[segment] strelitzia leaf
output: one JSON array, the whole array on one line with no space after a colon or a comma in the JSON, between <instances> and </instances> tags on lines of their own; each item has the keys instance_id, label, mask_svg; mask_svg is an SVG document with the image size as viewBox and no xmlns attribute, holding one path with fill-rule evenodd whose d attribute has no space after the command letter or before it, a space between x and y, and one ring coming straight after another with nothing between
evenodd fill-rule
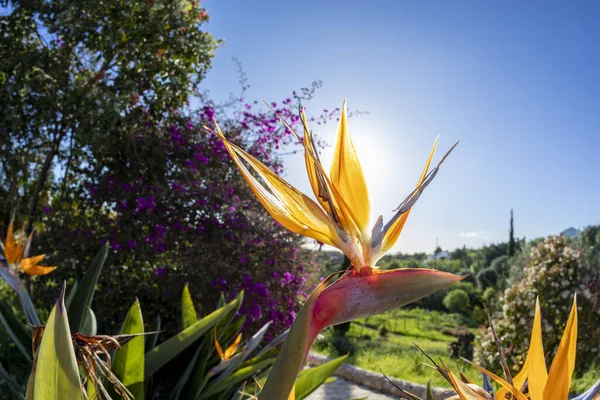
<instances>
[{"instance_id":1,"label":"strelitzia leaf","mask_svg":"<svg viewBox=\"0 0 600 400\"><path fill-rule=\"evenodd\" d=\"M184 389L199 360L200 354L202 354L202 350L206 347L204 342L208 339L205 337L202 343L196 350L192 358L183 373L180 377L172 392L171 391L170 399L172 400L181 398L181 394ZM187 398L190 396L186 396L183 398Z\"/></svg>"},{"instance_id":2,"label":"strelitzia leaf","mask_svg":"<svg viewBox=\"0 0 600 400\"><path fill-rule=\"evenodd\" d=\"M97 323L95 315L91 308L87 307L85 316L80 332L84 334L92 336L96 335L97 331Z\"/></svg>"},{"instance_id":3,"label":"strelitzia leaf","mask_svg":"<svg viewBox=\"0 0 600 400\"><path fill-rule=\"evenodd\" d=\"M69 322L75 332L81 331L86 315L88 308L91 308L91 304L94 296L95 288L108 253L109 247L107 242L95 257L81 282L78 286L68 310L69 316Z\"/></svg>"},{"instance_id":4,"label":"strelitzia leaf","mask_svg":"<svg viewBox=\"0 0 600 400\"><path fill-rule=\"evenodd\" d=\"M273 364L274 360L266 360L248 367L240 368L217 385L208 390L203 391L199 398L200 400L208 398L238 385L254 375L259 373Z\"/></svg>"},{"instance_id":5,"label":"strelitzia leaf","mask_svg":"<svg viewBox=\"0 0 600 400\"><path fill-rule=\"evenodd\" d=\"M78 283L79 285L78 281L75 281L75 282L72 287L71 287L65 300L65 303L68 311L70 309L72 301L73 301L76 291L77 293Z\"/></svg>"},{"instance_id":6,"label":"strelitzia leaf","mask_svg":"<svg viewBox=\"0 0 600 400\"><path fill-rule=\"evenodd\" d=\"M63 283L63 288L56 304L50 313L36 358L36 368L33 395L34 400L53 400L78 399L82 398L79 375L64 301L65 287Z\"/></svg>"},{"instance_id":7,"label":"strelitzia leaf","mask_svg":"<svg viewBox=\"0 0 600 400\"><path fill-rule=\"evenodd\" d=\"M313 316L313 310L318 299L327 284L335 275L331 275L320 283L315 289L306 301L300 310L292 326L289 331L278 356L269 374L269 376L259 396L259 400L276 400L287 399L293 387L297 375L300 370L312 343L318 332L314 330L312 322Z\"/></svg>"},{"instance_id":8,"label":"strelitzia leaf","mask_svg":"<svg viewBox=\"0 0 600 400\"><path fill-rule=\"evenodd\" d=\"M14 343L24 356L27 361L32 362L31 351L31 334L23 324L18 319L15 315L11 307L3 301L0 301L0 321L8 333Z\"/></svg>"},{"instance_id":9,"label":"strelitzia leaf","mask_svg":"<svg viewBox=\"0 0 600 400\"><path fill-rule=\"evenodd\" d=\"M197 351L197 356L193 365L193 369L185 387L184 386L183 397L185 399L196 399L200 394L207 382L208 378L206 371L211 352L211 338L208 334L203 340Z\"/></svg>"},{"instance_id":10,"label":"strelitzia leaf","mask_svg":"<svg viewBox=\"0 0 600 400\"><path fill-rule=\"evenodd\" d=\"M149 377L191 345L203 335L211 329L220 321L240 306L244 293L240 293L237 298L223 307L218 309L212 313L198 321L172 338L154 348L146 353L145 378Z\"/></svg>"},{"instance_id":11,"label":"strelitzia leaf","mask_svg":"<svg viewBox=\"0 0 600 400\"><path fill-rule=\"evenodd\" d=\"M427 400L435 400L435 398L432 389L431 385L431 381L428 381L427 386Z\"/></svg>"},{"instance_id":12,"label":"strelitzia leaf","mask_svg":"<svg viewBox=\"0 0 600 400\"><path fill-rule=\"evenodd\" d=\"M188 284L186 284L183 289L181 310L182 316L182 328L185 329L189 327L195 323L198 319L196 311L190 293Z\"/></svg>"},{"instance_id":13,"label":"strelitzia leaf","mask_svg":"<svg viewBox=\"0 0 600 400\"><path fill-rule=\"evenodd\" d=\"M115 352L112 362L112 370L122 383L131 393L136 400L144 400L144 352L145 339L142 335L132 339L127 343ZM143 317L139 301L136 299L129 311L126 317L121 330L121 334L135 334L144 333Z\"/></svg>"},{"instance_id":14,"label":"strelitzia leaf","mask_svg":"<svg viewBox=\"0 0 600 400\"><path fill-rule=\"evenodd\" d=\"M153 332L156 332L152 334L151 334L146 337L145 346L146 352L147 352L153 349L156 345L161 327L161 319L159 315L157 315L153 328Z\"/></svg>"},{"instance_id":15,"label":"strelitzia leaf","mask_svg":"<svg viewBox=\"0 0 600 400\"><path fill-rule=\"evenodd\" d=\"M295 383L295 396L296 400L302 400L319 387L325 380L329 378L348 356L346 355L327 362L319 366L305 370L299 375Z\"/></svg>"},{"instance_id":16,"label":"strelitzia leaf","mask_svg":"<svg viewBox=\"0 0 600 400\"><path fill-rule=\"evenodd\" d=\"M7 387L14 397L12 398L20 399L24 399L22 387L17 383L13 375L12 377L0 362L0 381Z\"/></svg>"}]
</instances>

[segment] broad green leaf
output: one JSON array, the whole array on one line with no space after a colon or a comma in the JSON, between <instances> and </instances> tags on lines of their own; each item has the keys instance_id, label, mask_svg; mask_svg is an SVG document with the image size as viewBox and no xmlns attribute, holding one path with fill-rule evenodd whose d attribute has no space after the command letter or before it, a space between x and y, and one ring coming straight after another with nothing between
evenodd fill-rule
<instances>
[{"instance_id":1,"label":"broad green leaf","mask_svg":"<svg viewBox=\"0 0 600 400\"><path fill-rule=\"evenodd\" d=\"M243 292L241 292L236 299L205 317L198 321L175 336L162 343L146 353L145 378L149 377L186 349L221 320L238 308L241 303L243 296Z\"/></svg>"},{"instance_id":2,"label":"broad green leaf","mask_svg":"<svg viewBox=\"0 0 600 400\"><path fill-rule=\"evenodd\" d=\"M116 351L112 363L112 371L132 394L136 400L144 400L144 351L145 339L143 336L139 336L126 343L123 347ZM121 334L135 334L144 332L143 318L139 301L136 299L129 311L126 317L121 330Z\"/></svg>"},{"instance_id":3,"label":"broad green leaf","mask_svg":"<svg viewBox=\"0 0 600 400\"><path fill-rule=\"evenodd\" d=\"M23 324L18 319L15 315L11 307L3 301L0 301L0 321L17 347L29 362L32 362L31 349L31 334Z\"/></svg>"},{"instance_id":4,"label":"broad green leaf","mask_svg":"<svg viewBox=\"0 0 600 400\"><path fill-rule=\"evenodd\" d=\"M38 352L37 356L33 398L37 400L49 400L82 399L80 384L80 380L64 301L65 289L64 283L61 294L48 319Z\"/></svg>"},{"instance_id":5,"label":"broad green leaf","mask_svg":"<svg viewBox=\"0 0 600 400\"><path fill-rule=\"evenodd\" d=\"M80 332L84 334L94 336L97 332L97 323L95 315L91 308L87 307L85 316Z\"/></svg>"},{"instance_id":6,"label":"broad green leaf","mask_svg":"<svg viewBox=\"0 0 600 400\"><path fill-rule=\"evenodd\" d=\"M304 372L296 379L295 386L295 396L296 400L300 400L306 397L320 386L343 362L347 357L347 355L327 362L319 366L302 371Z\"/></svg>"},{"instance_id":7,"label":"broad green leaf","mask_svg":"<svg viewBox=\"0 0 600 400\"><path fill-rule=\"evenodd\" d=\"M259 396L259 400L279 400L288 398L292 390L298 373L310 348L312 341L310 338L311 334L312 314L313 308L317 300L327 284L332 279L334 274L321 282L315 289L303 305L287 335L276 361L271 370L263 388Z\"/></svg>"},{"instance_id":8,"label":"broad green leaf","mask_svg":"<svg viewBox=\"0 0 600 400\"><path fill-rule=\"evenodd\" d=\"M35 375L36 373L36 364L35 360L34 360L28 379L25 398L27 400L34 400Z\"/></svg>"},{"instance_id":9,"label":"broad green leaf","mask_svg":"<svg viewBox=\"0 0 600 400\"><path fill-rule=\"evenodd\" d=\"M80 331L84 322L87 311L87 308L91 307L96 285L102 268L107 256L109 247L107 242L93 260L88 270L78 286L68 310L69 318L69 322L75 332Z\"/></svg>"},{"instance_id":10,"label":"broad green leaf","mask_svg":"<svg viewBox=\"0 0 600 400\"><path fill-rule=\"evenodd\" d=\"M196 311L190 293L188 284L186 284L183 289L181 310L182 316L182 328L185 329L189 327L195 323L198 319Z\"/></svg>"},{"instance_id":11,"label":"broad green leaf","mask_svg":"<svg viewBox=\"0 0 600 400\"><path fill-rule=\"evenodd\" d=\"M274 363L274 359L269 359L256 364L239 369L218 384L214 386L209 390L203 391L199 399L206 399L225 390L227 390L240 384L252 376L257 374Z\"/></svg>"}]
</instances>

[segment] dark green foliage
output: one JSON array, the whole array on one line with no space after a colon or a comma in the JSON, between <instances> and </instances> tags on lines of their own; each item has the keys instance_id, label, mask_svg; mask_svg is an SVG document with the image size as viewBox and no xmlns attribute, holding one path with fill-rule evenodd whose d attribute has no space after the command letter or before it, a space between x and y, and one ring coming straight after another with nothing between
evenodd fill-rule
<instances>
[{"instance_id":1,"label":"dark green foliage","mask_svg":"<svg viewBox=\"0 0 600 400\"><path fill-rule=\"evenodd\" d=\"M149 2L116 0L108 1L16 1L8 1L10 13L0 21L5 39L0 46L0 78L3 84L0 99L2 117L0 121L0 144L3 175L0 179L0 194L3 199L0 220L5 222L12 211L26 219L31 226L51 195L68 196L67 187L76 183L80 173L115 155L114 143L121 143L121 148L128 147L137 131L157 129L145 124L149 119L160 119L172 108L181 107L207 71L217 43L212 36L201 29L206 13L197 3L158 1ZM54 176L59 170L63 176Z\"/></svg>"},{"instance_id":2,"label":"dark green foliage","mask_svg":"<svg viewBox=\"0 0 600 400\"><path fill-rule=\"evenodd\" d=\"M496 287L498 279L498 275L494 269L490 267L482 270L477 274L477 279L479 287L482 291L489 287Z\"/></svg>"},{"instance_id":3,"label":"dark green foliage","mask_svg":"<svg viewBox=\"0 0 600 400\"><path fill-rule=\"evenodd\" d=\"M492 269L500 276L504 275L507 271L508 265L508 257L507 255L503 255L493 260L490 266L491 270Z\"/></svg>"},{"instance_id":4,"label":"dark green foliage","mask_svg":"<svg viewBox=\"0 0 600 400\"><path fill-rule=\"evenodd\" d=\"M469 283L473 285L473 286L477 285L477 280L474 274L469 270L463 270L458 273L458 274L465 277L461 282Z\"/></svg>"},{"instance_id":5,"label":"dark green foliage","mask_svg":"<svg viewBox=\"0 0 600 400\"><path fill-rule=\"evenodd\" d=\"M499 300L498 298L498 294L494 288L492 287L487 287L483 293L482 296L482 300L486 306L490 311L494 311L495 310Z\"/></svg>"},{"instance_id":6,"label":"dark green foliage","mask_svg":"<svg viewBox=\"0 0 600 400\"><path fill-rule=\"evenodd\" d=\"M449 292L444 298L443 303L448 310L452 312L461 313L467 310L470 305L469 296L463 289L454 289Z\"/></svg>"},{"instance_id":7,"label":"dark green foliage","mask_svg":"<svg viewBox=\"0 0 600 400\"><path fill-rule=\"evenodd\" d=\"M513 209L511 209L510 217L509 238L507 250L507 253L508 257L512 257L515 253L515 248L516 246L514 234L514 226Z\"/></svg>"}]
</instances>

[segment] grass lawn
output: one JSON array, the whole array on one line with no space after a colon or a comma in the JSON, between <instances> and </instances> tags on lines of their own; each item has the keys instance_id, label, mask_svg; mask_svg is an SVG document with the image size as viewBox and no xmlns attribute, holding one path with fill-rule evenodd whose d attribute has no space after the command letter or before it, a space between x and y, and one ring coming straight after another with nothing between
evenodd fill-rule
<instances>
[{"instance_id":1,"label":"grass lawn","mask_svg":"<svg viewBox=\"0 0 600 400\"><path fill-rule=\"evenodd\" d=\"M373 371L381 371L387 375L414 382L425 384L429 381L436 386L448 387L446 381L434 370L422 364L427 360L412 343L416 343L435 360L441 357L452 370L457 372L459 367L475 382L481 382L481 376L476 370L460 360L454 360L450 358L448 345L457 339L443 332L444 328L454 328L460 324L461 319L459 315L425 311L420 309L399 309L353 322L346 336L346 340L334 339L332 327L324 331L324 339L315 343L313 351L333 358L349 352L348 363ZM383 325L389 331L384 338L380 334L380 330ZM337 348L332 344L332 340L338 340Z\"/></svg>"}]
</instances>

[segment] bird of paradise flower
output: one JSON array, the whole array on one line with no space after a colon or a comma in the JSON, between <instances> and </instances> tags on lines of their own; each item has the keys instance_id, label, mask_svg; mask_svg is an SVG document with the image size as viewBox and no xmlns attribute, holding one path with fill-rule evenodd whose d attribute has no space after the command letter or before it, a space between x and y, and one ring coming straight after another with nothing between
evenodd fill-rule
<instances>
[{"instance_id":1,"label":"bird of paradise flower","mask_svg":"<svg viewBox=\"0 0 600 400\"><path fill-rule=\"evenodd\" d=\"M287 123L287 127L304 146L306 169L311 186L316 197L316 202L295 188L253 156L226 138L215 120L215 129L205 128L219 137L239 170L260 202L274 219L289 230L340 249L351 260L351 267L329 286L335 274L321 282L304 304L297 316L266 383L260 395L260 399L282 400L292 393L295 380L312 343L320 331L326 327L389 310L418 300L463 278L455 275L430 269L402 269L383 271L376 267L376 263L396 242L405 224L412 207L437 174L442 163L454 148L456 143L433 169L429 170L437 144L436 140L415 189L399 206L390 220L384 224L381 215L369 230L370 203L366 180L349 132L346 102L344 102L339 123L333 163L328 176L320 161L312 135L308 127L305 112L300 113L305 133L302 139ZM252 175L246 164L261 180Z\"/></svg>"},{"instance_id":2,"label":"bird of paradise flower","mask_svg":"<svg viewBox=\"0 0 600 400\"><path fill-rule=\"evenodd\" d=\"M569 398L570 385L574 370L576 357L577 327L577 303L575 297L564 332L549 370L547 369L543 345L541 315L539 300L536 301L535 312L528 353L519 373L512 378L507 365L504 365L505 379L467 360L464 360L498 383L501 387L494 397L490 391L472 383L463 374L458 378L442 361L442 366L438 365L435 361L425 354L433 364L432 367L438 371L453 387L457 394L447 400L501 400L505 399L530 400L565 400ZM594 386L584 393L572 400L600 400L600 380ZM422 400L417 396L401 389L407 398L414 400ZM502 347L498 348L502 355Z\"/></svg>"},{"instance_id":3,"label":"bird of paradise flower","mask_svg":"<svg viewBox=\"0 0 600 400\"><path fill-rule=\"evenodd\" d=\"M22 283L18 275L19 270L31 276L40 276L48 274L57 268L53 266L44 266L38 265L46 255L41 255L29 257L29 252L33 235L32 231L28 237L23 229L19 232L14 232L13 226L14 222L11 219L4 244L0 239L0 247L4 255L3 260L0 260L0 275L17 293L29 323L33 325L42 325L36 312L28 292Z\"/></svg>"}]
</instances>

